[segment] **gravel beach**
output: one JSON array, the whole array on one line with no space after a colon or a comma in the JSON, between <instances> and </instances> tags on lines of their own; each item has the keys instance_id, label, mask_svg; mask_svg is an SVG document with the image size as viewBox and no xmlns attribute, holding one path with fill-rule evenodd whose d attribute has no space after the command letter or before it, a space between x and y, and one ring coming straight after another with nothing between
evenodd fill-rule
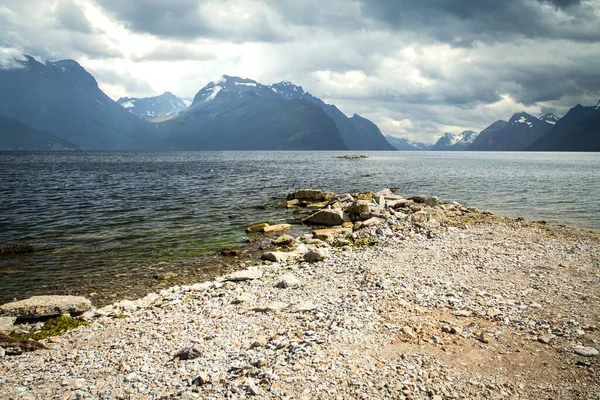
<instances>
[{"instance_id":1,"label":"gravel beach","mask_svg":"<svg viewBox=\"0 0 600 400\"><path fill-rule=\"evenodd\" d=\"M126 300L83 314L90 324L41 341L48 348L16 355L0 354L0 399L165 399L169 398L354 399L600 399L600 236L596 233L533 222L511 220L484 213L453 213L453 220L424 230L424 224L390 223L393 229L377 232L375 228L366 228L373 243L360 247L343 243L328 244L308 237L297 238L287 247L277 248L276 261L267 260L241 266L241 272L206 282L166 289L135 301ZM446 215L460 206L442 207Z\"/></svg>"}]
</instances>

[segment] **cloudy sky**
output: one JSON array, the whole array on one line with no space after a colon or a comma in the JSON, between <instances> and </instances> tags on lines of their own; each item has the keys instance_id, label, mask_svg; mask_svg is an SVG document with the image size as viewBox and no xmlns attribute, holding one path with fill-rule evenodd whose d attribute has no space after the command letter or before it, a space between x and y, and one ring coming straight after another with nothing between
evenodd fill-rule
<instances>
[{"instance_id":1,"label":"cloudy sky","mask_svg":"<svg viewBox=\"0 0 600 400\"><path fill-rule=\"evenodd\" d=\"M28 53L41 60L71 58L76 60L95 76L103 90L116 100L119 96L144 97L171 91L181 97L191 98L208 82L224 74L251 78L266 84L289 80L338 107L347 114L358 113L374 121L385 134L432 142L444 132L459 132L466 129L481 130L497 119L507 119L516 111L527 111L537 116L546 111L562 116L575 103L594 105L600 97L600 0L175 0L0 0L0 67L7 67L16 54Z\"/></svg>"}]
</instances>

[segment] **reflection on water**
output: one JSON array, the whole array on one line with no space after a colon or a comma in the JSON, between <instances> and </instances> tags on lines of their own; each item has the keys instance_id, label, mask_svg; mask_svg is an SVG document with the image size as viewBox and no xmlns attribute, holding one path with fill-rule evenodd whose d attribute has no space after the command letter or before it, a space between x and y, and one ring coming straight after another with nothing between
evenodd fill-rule
<instances>
[{"instance_id":1,"label":"reflection on water","mask_svg":"<svg viewBox=\"0 0 600 400\"><path fill-rule=\"evenodd\" d=\"M275 204L274 198L282 198L291 190L303 187L319 188L340 192L354 192L393 187L402 195L431 194L512 217L518 216L600 230L600 153L522 153L368 152L369 159L345 160L336 158L341 152L55 152L0 152L0 245L10 242L32 242L37 251L26 255L0 257L0 301L71 285L91 285L116 279L131 280L162 262L196 256L244 240L244 226L266 220L280 221L294 216L274 206L262 211L260 205Z\"/></svg>"}]
</instances>

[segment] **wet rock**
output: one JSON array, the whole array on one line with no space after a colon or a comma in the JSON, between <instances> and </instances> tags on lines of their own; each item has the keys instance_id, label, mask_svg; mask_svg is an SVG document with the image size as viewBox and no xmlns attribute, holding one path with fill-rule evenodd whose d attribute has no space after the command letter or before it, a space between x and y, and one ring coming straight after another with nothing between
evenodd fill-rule
<instances>
[{"instance_id":1,"label":"wet rock","mask_svg":"<svg viewBox=\"0 0 600 400\"><path fill-rule=\"evenodd\" d=\"M263 276L263 272L257 269L248 269L244 270L236 271L224 277L224 280L229 281L242 281L258 279Z\"/></svg>"},{"instance_id":2,"label":"wet rock","mask_svg":"<svg viewBox=\"0 0 600 400\"><path fill-rule=\"evenodd\" d=\"M281 276L278 281L276 285L276 287L283 288L292 288L301 286L301 282L298 278L291 274L286 274L282 276Z\"/></svg>"},{"instance_id":3,"label":"wet rock","mask_svg":"<svg viewBox=\"0 0 600 400\"><path fill-rule=\"evenodd\" d=\"M278 224L276 225L270 225L264 228L263 227L263 232L268 233L277 232L288 229L292 228L292 225L288 224Z\"/></svg>"},{"instance_id":4,"label":"wet rock","mask_svg":"<svg viewBox=\"0 0 600 400\"><path fill-rule=\"evenodd\" d=\"M267 223L259 223L246 228L246 232L249 233L263 232L265 228L266 228L270 225Z\"/></svg>"},{"instance_id":5,"label":"wet rock","mask_svg":"<svg viewBox=\"0 0 600 400\"><path fill-rule=\"evenodd\" d=\"M272 241L272 244L276 246L288 246L292 244L295 240L292 236L288 235L281 235Z\"/></svg>"},{"instance_id":6,"label":"wet rock","mask_svg":"<svg viewBox=\"0 0 600 400\"><path fill-rule=\"evenodd\" d=\"M596 348L583 346L575 346L573 349L574 353L581 356L586 357L592 357L596 356L600 353L599 352Z\"/></svg>"},{"instance_id":7,"label":"wet rock","mask_svg":"<svg viewBox=\"0 0 600 400\"><path fill-rule=\"evenodd\" d=\"M90 300L80 296L69 296L49 295L47 296L35 296L25 300L4 304L0 306L0 313L4 316L13 316L26 319L53 316L57 316L69 313L73 314L80 313L90 310L92 306Z\"/></svg>"},{"instance_id":8,"label":"wet rock","mask_svg":"<svg viewBox=\"0 0 600 400\"><path fill-rule=\"evenodd\" d=\"M0 332L6 333L10 333L13 329L14 324L17 318L16 317L12 317L0 316Z\"/></svg>"},{"instance_id":9,"label":"wet rock","mask_svg":"<svg viewBox=\"0 0 600 400\"><path fill-rule=\"evenodd\" d=\"M341 210L329 209L324 209L318 211L305 219L304 222L310 224L321 225L334 226L341 225L345 222L352 221L349 217L345 212Z\"/></svg>"},{"instance_id":10,"label":"wet rock","mask_svg":"<svg viewBox=\"0 0 600 400\"><path fill-rule=\"evenodd\" d=\"M304 260L310 263L321 261L325 260L327 258L327 254L324 250L320 249L313 249L308 252L303 256Z\"/></svg>"},{"instance_id":11,"label":"wet rock","mask_svg":"<svg viewBox=\"0 0 600 400\"><path fill-rule=\"evenodd\" d=\"M327 201L331 199L335 194L331 192L325 192L320 190L308 189L298 189L294 193L290 195L291 199L303 200L308 201L314 202L323 201Z\"/></svg>"}]
</instances>

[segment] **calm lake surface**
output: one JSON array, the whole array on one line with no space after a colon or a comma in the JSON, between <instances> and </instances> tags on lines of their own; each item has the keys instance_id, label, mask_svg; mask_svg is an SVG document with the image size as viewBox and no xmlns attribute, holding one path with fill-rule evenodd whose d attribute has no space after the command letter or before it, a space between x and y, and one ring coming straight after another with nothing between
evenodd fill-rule
<instances>
[{"instance_id":1,"label":"calm lake surface","mask_svg":"<svg viewBox=\"0 0 600 400\"><path fill-rule=\"evenodd\" d=\"M32 243L37 247L34 253L0 257L0 303L37 294L70 292L84 294L98 290L110 291L113 286L125 291L128 283L151 275L152 269L171 262L200 256L206 252L244 242L246 225L266 221L283 221L293 217L289 211L274 207L275 200L298 188L319 188L339 192L357 192L392 187L405 197L418 194L435 195L446 201L455 201L506 216L558 223L600 231L600 153L482 153L460 152L359 152L370 157L356 161L335 158L349 152L1 152L0 160L0 246L9 243Z\"/></svg>"}]
</instances>

